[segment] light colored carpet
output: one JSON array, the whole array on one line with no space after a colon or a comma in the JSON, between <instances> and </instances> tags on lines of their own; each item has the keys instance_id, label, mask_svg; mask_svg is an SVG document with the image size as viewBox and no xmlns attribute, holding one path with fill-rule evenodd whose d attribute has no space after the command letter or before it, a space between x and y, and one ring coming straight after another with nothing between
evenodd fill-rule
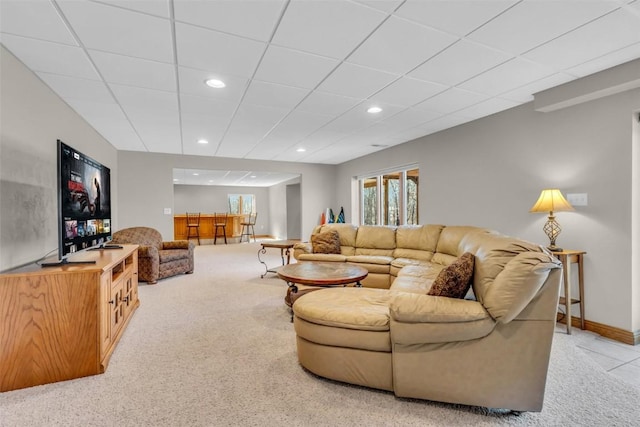
<instances>
[{"instance_id":1,"label":"light colored carpet","mask_svg":"<svg viewBox=\"0 0 640 427\"><path fill-rule=\"evenodd\" d=\"M541 413L512 414L504 411L397 398L391 393L342 384L317 377L303 370L297 363L294 333L288 308L282 303L287 285L272 274L260 280L264 268L257 260L258 243L202 246L196 249L196 273L164 280L155 285L140 284L140 305L113 356L105 374L0 394L0 426L302 426L494 426L637 426L640 391L613 378L575 346L572 337L560 332L555 334L544 407ZM280 263L278 250L266 253L270 266Z\"/></svg>"}]
</instances>

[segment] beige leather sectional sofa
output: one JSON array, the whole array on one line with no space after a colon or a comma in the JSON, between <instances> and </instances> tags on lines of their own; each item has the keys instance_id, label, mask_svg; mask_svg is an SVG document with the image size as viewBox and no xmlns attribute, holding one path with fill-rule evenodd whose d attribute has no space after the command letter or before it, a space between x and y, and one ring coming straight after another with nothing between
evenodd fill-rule
<instances>
[{"instance_id":1,"label":"beige leather sectional sofa","mask_svg":"<svg viewBox=\"0 0 640 427\"><path fill-rule=\"evenodd\" d=\"M330 288L308 293L296 300L293 307L298 357L302 366L318 375L340 381L391 391L398 396L522 411L541 411L554 329L561 278L561 264L542 247L488 230L474 227L433 225L397 227L367 226L356 227L350 224L327 224L315 230L336 229L340 236L342 254L313 254L310 244L296 244L293 255L300 263L309 260L354 263L366 267L370 273L362 287ZM428 290L440 271L466 252L472 252L475 261L471 292L464 300L427 295Z\"/></svg>"}]
</instances>

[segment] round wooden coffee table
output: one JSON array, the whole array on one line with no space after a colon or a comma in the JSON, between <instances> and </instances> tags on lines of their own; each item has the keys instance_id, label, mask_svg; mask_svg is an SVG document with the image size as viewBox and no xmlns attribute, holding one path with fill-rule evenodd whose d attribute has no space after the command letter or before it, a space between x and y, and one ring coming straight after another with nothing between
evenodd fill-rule
<instances>
[{"instance_id":1,"label":"round wooden coffee table","mask_svg":"<svg viewBox=\"0 0 640 427\"><path fill-rule=\"evenodd\" d=\"M295 299L291 295L298 292L297 284L302 284L319 288L326 287L345 286L348 284L355 283L357 287L361 287L361 282L368 274L368 270L362 267L350 264L339 262L323 262L305 261L283 266L276 271L280 278L286 281L289 287L285 301L290 307Z\"/></svg>"}]
</instances>

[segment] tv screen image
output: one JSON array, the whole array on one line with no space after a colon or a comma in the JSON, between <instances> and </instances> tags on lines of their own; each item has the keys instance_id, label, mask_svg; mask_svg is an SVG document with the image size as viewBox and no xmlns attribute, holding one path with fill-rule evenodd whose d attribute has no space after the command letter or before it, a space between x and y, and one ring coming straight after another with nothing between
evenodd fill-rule
<instances>
[{"instance_id":1,"label":"tv screen image","mask_svg":"<svg viewBox=\"0 0 640 427\"><path fill-rule=\"evenodd\" d=\"M97 161L59 140L58 141L58 192L59 244L58 250L61 263L67 262L66 257L70 254L86 249L103 248L105 244L111 240L111 205L110 182L110 169ZM53 266L58 263L48 263Z\"/></svg>"}]
</instances>

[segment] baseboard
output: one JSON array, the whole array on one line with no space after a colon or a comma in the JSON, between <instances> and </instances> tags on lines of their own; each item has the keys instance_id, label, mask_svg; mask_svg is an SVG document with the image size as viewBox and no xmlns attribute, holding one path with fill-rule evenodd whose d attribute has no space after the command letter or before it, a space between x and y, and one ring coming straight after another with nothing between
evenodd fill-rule
<instances>
[{"instance_id":1,"label":"baseboard","mask_svg":"<svg viewBox=\"0 0 640 427\"><path fill-rule=\"evenodd\" d=\"M634 346L640 344L640 331L629 331L619 328L587 320L585 320L585 330L593 332L610 339ZM580 329L580 317L572 317L572 327ZM564 315L559 313L557 322L565 324L565 320Z\"/></svg>"}]
</instances>

